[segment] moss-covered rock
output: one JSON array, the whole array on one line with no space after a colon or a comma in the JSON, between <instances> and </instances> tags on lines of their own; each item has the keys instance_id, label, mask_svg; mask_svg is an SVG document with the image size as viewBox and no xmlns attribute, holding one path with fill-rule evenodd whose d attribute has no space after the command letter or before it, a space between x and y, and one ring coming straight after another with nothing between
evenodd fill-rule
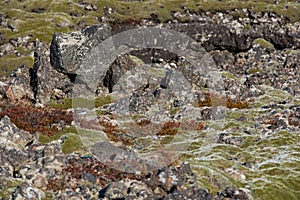
<instances>
[{"instance_id":1,"label":"moss-covered rock","mask_svg":"<svg viewBox=\"0 0 300 200\"><path fill-rule=\"evenodd\" d=\"M13 54L9 54L1 57L0 58L0 77L5 77L9 76L12 72L14 70L18 67L22 67L23 66L29 69L29 68L33 66L34 60L32 56L27 56L17 57L17 56Z\"/></svg>"},{"instance_id":2,"label":"moss-covered rock","mask_svg":"<svg viewBox=\"0 0 300 200\"><path fill-rule=\"evenodd\" d=\"M3 199L9 199L11 196L16 187L20 185L22 182L22 181L14 179L2 178L0 180L1 187L0 194L0 198Z\"/></svg>"},{"instance_id":3,"label":"moss-covered rock","mask_svg":"<svg viewBox=\"0 0 300 200\"><path fill-rule=\"evenodd\" d=\"M255 39L253 42L253 44L256 44L262 47L263 48L265 48L274 49L274 45L268 41L262 38L257 38L259 39Z\"/></svg>"},{"instance_id":4,"label":"moss-covered rock","mask_svg":"<svg viewBox=\"0 0 300 200\"><path fill-rule=\"evenodd\" d=\"M65 153L70 153L76 151L80 151L85 150L85 148L81 141L79 136L77 135L79 134L72 133L68 133L64 136L66 136L64 143L62 147L62 152Z\"/></svg>"}]
</instances>

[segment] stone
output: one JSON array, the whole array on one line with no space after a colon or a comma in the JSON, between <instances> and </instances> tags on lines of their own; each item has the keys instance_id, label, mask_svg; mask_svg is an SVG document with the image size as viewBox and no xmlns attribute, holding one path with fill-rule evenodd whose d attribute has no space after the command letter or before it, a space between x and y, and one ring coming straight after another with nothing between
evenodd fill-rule
<instances>
[{"instance_id":1,"label":"stone","mask_svg":"<svg viewBox=\"0 0 300 200\"><path fill-rule=\"evenodd\" d=\"M99 193L99 197L102 198L107 197L108 199L115 200L124 198L127 193L127 187L123 184L125 183L119 182L111 182L106 188L102 189Z\"/></svg>"},{"instance_id":2,"label":"stone","mask_svg":"<svg viewBox=\"0 0 300 200\"><path fill-rule=\"evenodd\" d=\"M93 25L95 26L88 27L81 32L73 32L69 34L55 33L52 40L50 48L50 58L51 64L53 68L63 73L71 75L74 74L80 74L80 66L87 53L93 48L97 47L100 43L106 39L111 36L110 26L106 25Z\"/></svg>"},{"instance_id":3,"label":"stone","mask_svg":"<svg viewBox=\"0 0 300 200\"><path fill-rule=\"evenodd\" d=\"M4 145L6 140L7 142L7 144L15 144L12 146L18 147L21 149L25 147L28 143L32 141L34 138L31 134L18 128L15 124L12 123L9 117L5 116L0 120L0 138L2 138L1 141L2 141Z\"/></svg>"}]
</instances>

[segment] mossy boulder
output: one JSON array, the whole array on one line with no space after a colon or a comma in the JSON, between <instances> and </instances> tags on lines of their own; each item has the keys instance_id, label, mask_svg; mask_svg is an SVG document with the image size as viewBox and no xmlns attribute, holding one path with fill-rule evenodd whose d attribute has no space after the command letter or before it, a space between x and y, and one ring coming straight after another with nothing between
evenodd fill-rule
<instances>
[{"instance_id":1,"label":"mossy boulder","mask_svg":"<svg viewBox=\"0 0 300 200\"><path fill-rule=\"evenodd\" d=\"M257 38L259 39L255 39L253 42L253 44L256 44L262 47L263 48L265 48L274 49L274 45L268 41L262 38Z\"/></svg>"}]
</instances>

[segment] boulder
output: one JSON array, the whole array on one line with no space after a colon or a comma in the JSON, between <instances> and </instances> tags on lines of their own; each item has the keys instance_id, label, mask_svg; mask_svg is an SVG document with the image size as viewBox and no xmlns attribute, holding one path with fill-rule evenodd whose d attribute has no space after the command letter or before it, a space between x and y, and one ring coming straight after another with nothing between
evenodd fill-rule
<instances>
[{"instance_id":1,"label":"boulder","mask_svg":"<svg viewBox=\"0 0 300 200\"><path fill-rule=\"evenodd\" d=\"M50 48L50 57L51 65L58 71L63 73L72 75L73 74L77 74L79 68L83 60L90 50L99 45L103 41L111 36L110 26L106 25L96 25L89 27L80 32L74 32L66 34L62 33L55 33L52 40Z\"/></svg>"}]
</instances>

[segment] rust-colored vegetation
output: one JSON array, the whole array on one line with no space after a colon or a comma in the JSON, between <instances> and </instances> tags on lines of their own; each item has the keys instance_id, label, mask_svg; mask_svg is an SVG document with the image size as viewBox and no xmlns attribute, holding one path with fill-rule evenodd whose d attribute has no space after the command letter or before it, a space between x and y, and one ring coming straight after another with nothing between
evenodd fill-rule
<instances>
[{"instance_id":1,"label":"rust-colored vegetation","mask_svg":"<svg viewBox=\"0 0 300 200\"><path fill-rule=\"evenodd\" d=\"M120 141L124 143L122 144L129 145L130 145L132 140L125 131L120 129L118 126L118 125L113 124L112 122L104 119L101 119L99 122L99 123L103 128L104 126L104 131L107 135L108 137L111 141L120 142Z\"/></svg>"},{"instance_id":2,"label":"rust-colored vegetation","mask_svg":"<svg viewBox=\"0 0 300 200\"><path fill-rule=\"evenodd\" d=\"M206 92L202 94L204 95L203 96L202 99L198 100L198 102L196 102L196 106L199 107L204 107L221 106L225 106L230 109L235 108L241 109L248 108L249 104L249 103L238 98L239 99L232 99L224 97L218 96L218 95Z\"/></svg>"},{"instance_id":3,"label":"rust-colored vegetation","mask_svg":"<svg viewBox=\"0 0 300 200\"><path fill-rule=\"evenodd\" d=\"M143 118L137 121L136 122L137 125L142 126L146 126L150 124L151 122L151 120L146 118Z\"/></svg>"},{"instance_id":4,"label":"rust-colored vegetation","mask_svg":"<svg viewBox=\"0 0 300 200\"><path fill-rule=\"evenodd\" d=\"M62 173L65 175L60 178L54 177L48 181L47 189L53 191L59 191L65 188L72 188L75 190L77 186L74 182L69 180L74 179L78 180L77 181L86 179L84 174L88 174L94 178L94 184L99 185L103 187L109 183L113 181L117 181L127 179L141 180L146 175L138 175L136 174L123 172L110 167L103 163L92 158L83 158L77 157L79 158L73 157L75 158L70 158L66 164L63 168Z\"/></svg>"},{"instance_id":5,"label":"rust-colored vegetation","mask_svg":"<svg viewBox=\"0 0 300 200\"><path fill-rule=\"evenodd\" d=\"M176 135L178 132L178 130L180 126L180 122L170 121L166 122L165 122L162 128L156 135L160 136L165 135Z\"/></svg>"},{"instance_id":6,"label":"rust-colored vegetation","mask_svg":"<svg viewBox=\"0 0 300 200\"><path fill-rule=\"evenodd\" d=\"M231 99L227 99L226 103L226 107L231 109L232 108L236 108L241 109L248 108L249 104L248 102L243 101L239 99L235 100Z\"/></svg>"},{"instance_id":7,"label":"rust-colored vegetation","mask_svg":"<svg viewBox=\"0 0 300 200\"><path fill-rule=\"evenodd\" d=\"M59 130L58 126L63 129L66 125L70 125L73 120L73 113L59 109L55 109L47 107L43 108L39 108L31 106L19 104L13 104L15 105L10 105L3 108L3 109L0 113L0 117L8 116L11 120L17 127L21 129L30 132L32 135L36 132L40 132L40 133L49 135L53 135Z\"/></svg>"}]
</instances>

